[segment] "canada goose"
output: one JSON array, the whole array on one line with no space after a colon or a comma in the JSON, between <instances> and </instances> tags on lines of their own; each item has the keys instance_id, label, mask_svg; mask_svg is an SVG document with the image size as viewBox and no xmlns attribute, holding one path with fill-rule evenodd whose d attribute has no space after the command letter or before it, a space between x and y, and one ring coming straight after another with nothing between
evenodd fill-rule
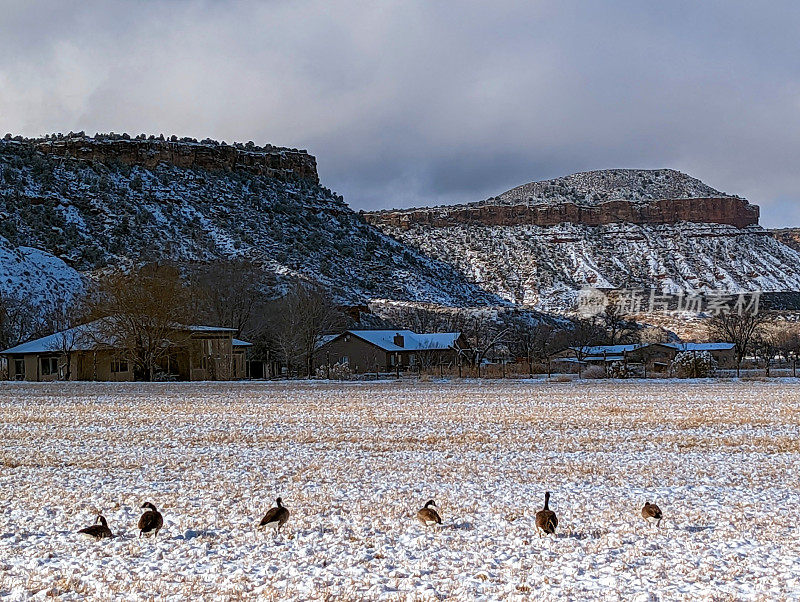
<instances>
[{"instance_id":1,"label":"canada goose","mask_svg":"<svg viewBox=\"0 0 800 602\"><path fill-rule=\"evenodd\" d=\"M113 535L107 524L106 519L101 514L97 518L96 523L88 527L79 530L78 533L86 535L98 540L105 538L112 538Z\"/></svg>"},{"instance_id":2,"label":"canada goose","mask_svg":"<svg viewBox=\"0 0 800 602\"><path fill-rule=\"evenodd\" d=\"M139 537L145 534L153 533L154 539L163 525L163 518L161 514L152 503L146 502L140 508L147 508L140 518L138 524L138 528L140 531Z\"/></svg>"},{"instance_id":3,"label":"canada goose","mask_svg":"<svg viewBox=\"0 0 800 602\"><path fill-rule=\"evenodd\" d=\"M441 525L442 521L440 516L435 509L430 508L430 506L436 506L435 500L429 500L425 503L424 507L417 512L417 518L421 523L427 527L433 525Z\"/></svg>"},{"instance_id":4,"label":"canada goose","mask_svg":"<svg viewBox=\"0 0 800 602\"><path fill-rule=\"evenodd\" d=\"M660 527L660 523L662 519L662 512L656 504L652 504L646 501L641 511L642 516L648 523L655 523L657 527Z\"/></svg>"},{"instance_id":5,"label":"canada goose","mask_svg":"<svg viewBox=\"0 0 800 602\"><path fill-rule=\"evenodd\" d=\"M275 528L275 532L278 533L280 529L287 521L290 515L289 510L284 507L282 503L282 497L277 497L276 502L277 506L269 509L259 523L259 527L261 527L272 524Z\"/></svg>"},{"instance_id":6,"label":"canada goose","mask_svg":"<svg viewBox=\"0 0 800 602\"><path fill-rule=\"evenodd\" d=\"M535 523L540 536L542 531L546 534L554 534L558 523L557 515L549 509L550 492L546 492L545 497L544 508L536 513L535 518Z\"/></svg>"}]
</instances>

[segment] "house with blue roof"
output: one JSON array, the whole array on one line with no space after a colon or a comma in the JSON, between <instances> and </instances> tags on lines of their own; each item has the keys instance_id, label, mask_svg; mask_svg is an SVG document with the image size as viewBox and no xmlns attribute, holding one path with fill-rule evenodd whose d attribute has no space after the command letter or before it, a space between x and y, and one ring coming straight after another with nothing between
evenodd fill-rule
<instances>
[{"instance_id":1,"label":"house with blue roof","mask_svg":"<svg viewBox=\"0 0 800 602\"><path fill-rule=\"evenodd\" d=\"M348 330L339 334L326 337L319 345L314 357L314 369L337 364L348 364L352 372L357 373L402 371L411 368L427 368L443 365L453 366L457 365L459 357L468 347L467 341L460 332L427 333L416 333L410 330L395 329L397 330Z\"/></svg>"},{"instance_id":2,"label":"house with blue roof","mask_svg":"<svg viewBox=\"0 0 800 602\"><path fill-rule=\"evenodd\" d=\"M0 352L7 361L9 379L36 381L71 380L132 381L141 378L123 344L114 337L112 328L107 327L105 318L20 344ZM251 343L234 338L235 329L213 326L176 324L164 342L165 352L159 362L158 369L164 376L178 380L224 380L245 378L247 370L246 352Z\"/></svg>"},{"instance_id":3,"label":"house with blue roof","mask_svg":"<svg viewBox=\"0 0 800 602\"><path fill-rule=\"evenodd\" d=\"M555 364L582 366L595 365L608 366L617 362L641 366L647 373L666 372L677 354L686 351L696 353L709 352L721 369L735 369L736 363L734 344L725 342L691 343L676 342L674 343L645 343L568 347L551 355L550 361Z\"/></svg>"}]
</instances>

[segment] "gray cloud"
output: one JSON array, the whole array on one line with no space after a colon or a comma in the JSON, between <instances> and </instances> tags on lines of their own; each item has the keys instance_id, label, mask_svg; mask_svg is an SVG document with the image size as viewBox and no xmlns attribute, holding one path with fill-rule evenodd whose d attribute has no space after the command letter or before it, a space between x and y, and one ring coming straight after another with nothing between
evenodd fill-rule
<instances>
[{"instance_id":1,"label":"gray cloud","mask_svg":"<svg viewBox=\"0 0 800 602\"><path fill-rule=\"evenodd\" d=\"M765 4L733 1L615 2L256 2L188 1L154 2L5 1L0 16L0 130L28 135L71 130L164 133L305 147L317 156L323 183L343 194L356 209L478 200L531 180L608 167L675 168L762 205L762 223L769 226L800 225L800 169L800 64L797 60L800 5L790 0Z\"/></svg>"}]
</instances>

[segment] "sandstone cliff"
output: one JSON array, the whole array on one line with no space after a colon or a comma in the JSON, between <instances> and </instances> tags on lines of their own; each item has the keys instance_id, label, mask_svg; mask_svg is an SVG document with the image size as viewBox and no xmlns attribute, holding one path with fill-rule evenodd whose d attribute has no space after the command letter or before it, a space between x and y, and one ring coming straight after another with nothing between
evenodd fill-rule
<instances>
[{"instance_id":1,"label":"sandstone cliff","mask_svg":"<svg viewBox=\"0 0 800 602\"><path fill-rule=\"evenodd\" d=\"M774 229L770 231L775 238L782 243L796 250L800 251L800 228L785 228L781 229Z\"/></svg>"},{"instance_id":2,"label":"sandstone cliff","mask_svg":"<svg viewBox=\"0 0 800 602\"><path fill-rule=\"evenodd\" d=\"M476 224L491 226L529 225L546 227L564 223L598 226L616 223L651 224L675 224L683 222L725 224L741 228L759 223L759 208L744 199L722 193L685 174L672 170L606 170L577 174L557 179L523 185L491 199L469 204L366 213L366 219L374 225L405 229L418 225L433 227Z\"/></svg>"},{"instance_id":3,"label":"sandstone cliff","mask_svg":"<svg viewBox=\"0 0 800 602\"><path fill-rule=\"evenodd\" d=\"M592 206L582 206L571 202L505 205L480 204L367 213L366 218L371 224L406 229L416 225L435 227L475 224L490 226L532 225L545 227L565 223L597 226L623 222L637 224L676 224L682 222L727 224L740 228L759 223L759 208L742 199L730 197L708 197L685 199L660 199L644 203L619 200L608 201Z\"/></svg>"},{"instance_id":4,"label":"sandstone cliff","mask_svg":"<svg viewBox=\"0 0 800 602\"><path fill-rule=\"evenodd\" d=\"M318 183L315 158L304 151L267 146L220 144L209 140L138 138L117 135L97 136L70 135L31 140L9 137L0 140L0 291L43 299L53 294L63 296L63 288L99 270L124 267L152 261L197 262L236 257L250 258L279 282L291 277L318 282L344 303L360 305L374 298L459 305L501 301L467 281L449 266L430 259L392 239L364 221L337 195Z\"/></svg>"},{"instance_id":5,"label":"sandstone cliff","mask_svg":"<svg viewBox=\"0 0 800 602\"><path fill-rule=\"evenodd\" d=\"M524 185L485 201L464 205L366 213L366 219L404 243L453 266L476 284L517 304L555 311L567 309L579 289L588 286L607 289L624 288L645 290L738 292L743 290L800 291L800 253L776 239L758 225L759 209L745 199L720 192L685 174L671 170L614 170L586 173Z\"/></svg>"},{"instance_id":6,"label":"sandstone cliff","mask_svg":"<svg viewBox=\"0 0 800 602\"><path fill-rule=\"evenodd\" d=\"M73 134L63 137L49 137L45 139L17 140L31 145L40 153L102 163L115 162L152 169L161 163L170 164L180 168L220 171L244 171L254 174L283 179L299 178L319 183L315 158L305 151L271 146L257 147L251 144L231 146L211 140L200 142L189 138L178 139L174 136L170 139L141 136L134 138L124 135L101 135L90 137L79 134Z\"/></svg>"}]
</instances>

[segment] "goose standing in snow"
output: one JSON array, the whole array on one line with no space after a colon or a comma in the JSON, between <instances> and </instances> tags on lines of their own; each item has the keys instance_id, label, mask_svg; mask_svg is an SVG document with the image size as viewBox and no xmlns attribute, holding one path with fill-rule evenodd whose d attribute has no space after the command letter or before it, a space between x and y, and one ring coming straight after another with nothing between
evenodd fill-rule
<instances>
[{"instance_id":1,"label":"goose standing in snow","mask_svg":"<svg viewBox=\"0 0 800 602\"><path fill-rule=\"evenodd\" d=\"M535 523L540 536L542 531L546 534L554 534L558 524L558 520L556 514L549 507L550 492L546 492L545 497L544 508L536 513L535 518Z\"/></svg>"},{"instance_id":2,"label":"goose standing in snow","mask_svg":"<svg viewBox=\"0 0 800 602\"><path fill-rule=\"evenodd\" d=\"M655 523L657 527L660 527L660 523L662 519L662 511L656 504L652 504L646 501L641 511L642 518L651 524Z\"/></svg>"},{"instance_id":3,"label":"goose standing in snow","mask_svg":"<svg viewBox=\"0 0 800 602\"><path fill-rule=\"evenodd\" d=\"M275 529L276 534L280 531L281 527L287 522L290 514L288 509L283 506L281 497L277 497L276 502L277 506L269 509L259 523L259 527L263 527L271 524Z\"/></svg>"},{"instance_id":4,"label":"goose standing in snow","mask_svg":"<svg viewBox=\"0 0 800 602\"><path fill-rule=\"evenodd\" d=\"M433 525L441 525L442 521L440 516L437 511L430 506L436 507L436 503L431 499L426 502L423 508L418 511L416 516L421 523L427 527Z\"/></svg>"},{"instance_id":5,"label":"goose standing in snow","mask_svg":"<svg viewBox=\"0 0 800 602\"><path fill-rule=\"evenodd\" d=\"M153 532L154 539L163 525L163 518L161 514L152 503L146 502L140 507L146 510L139 519L138 528L140 531L139 538L140 536Z\"/></svg>"},{"instance_id":6,"label":"goose standing in snow","mask_svg":"<svg viewBox=\"0 0 800 602\"><path fill-rule=\"evenodd\" d=\"M107 524L106 518L102 515L98 515L96 523L88 527L79 530L78 533L92 537L96 540L100 540L106 538L112 538L113 535Z\"/></svg>"}]
</instances>

